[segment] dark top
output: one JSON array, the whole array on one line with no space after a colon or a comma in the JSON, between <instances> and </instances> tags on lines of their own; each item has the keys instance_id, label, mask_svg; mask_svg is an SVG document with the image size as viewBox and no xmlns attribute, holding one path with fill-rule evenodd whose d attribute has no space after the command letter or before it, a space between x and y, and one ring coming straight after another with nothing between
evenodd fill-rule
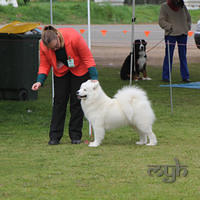
<instances>
[{"instance_id":1,"label":"dark top","mask_svg":"<svg viewBox=\"0 0 200 200\"><path fill-rule=\"evenodd\" d=\"M56 59L62 62L67 66L68 66L67 60L68 60L67 54L65 48L66 47L61 47L61 48L55 51L56 57Z\"/></svg>"}]
</instances>

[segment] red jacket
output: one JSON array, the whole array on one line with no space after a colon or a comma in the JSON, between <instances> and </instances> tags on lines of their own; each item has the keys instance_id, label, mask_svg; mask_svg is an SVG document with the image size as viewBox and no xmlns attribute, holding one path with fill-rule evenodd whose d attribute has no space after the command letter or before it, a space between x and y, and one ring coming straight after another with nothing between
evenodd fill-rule
<instances>
[{"instance_id":1,"label":"red jacket","mask_svg":"<svg viewBox=\"0 0 200 200\"><path fill-rule=\"evenodd\" d=\"M38 74L43 74L48 75L49 71L53 65L53 69L54 75L59 77L64 75L70 70L73 74L77 76L81 76L87 73L89 68L96 65L90 50L89 49L84 39L75 29L71 28L59 28L58 30L60 31L64 39L65 47L67 54L68 58L74 59L74 61L75 67L71 68L68 67L64 65L60 68L58 70L56 63L56 56L54 51L50 49L49 49L44 45L42 41L40 43L40 62Z\"/></svg>"}]
</instances>

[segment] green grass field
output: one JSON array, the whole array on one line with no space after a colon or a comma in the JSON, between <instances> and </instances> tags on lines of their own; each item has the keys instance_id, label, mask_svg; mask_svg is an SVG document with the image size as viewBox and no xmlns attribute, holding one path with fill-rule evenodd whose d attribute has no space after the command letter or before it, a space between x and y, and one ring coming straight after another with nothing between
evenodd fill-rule
<instances>
[{"instance_id":1,"label":"green grass field","mask_svg":"<svg viewBox=\"0 0 200 200\"><path fill-rule=\"evenodd\" d=\"M152 81L140 81L134 84L138 85L146 90L150 99L157 118L153 128L158 140L158 145L154 147L142 146L134 145L138 138L136 131L128 127L118 129L107 132L105 139L100 147L96 148L90 148L85 144L75 145L71 145L68 135L66 121L66 129L60 145L56 146L47 146L48 134L51 115L51 75L42 89L39 91L38 100L34 101L0 101L0 199L5 200L170 200L199 200L200 194L200 187L199 183L200 175L200 165L199 161L200 153L199 149L200 131L200 125L199 121L200 117L200 91L196 89L173 88L173 99L174 109L172 114L170 108L170 103L169 88L160 88L161 68L149 66L148 71ZM175 165L174 158L179 159L181 165L187 165L188 175L185 177L181 174L174 183L167 183L163 182L164 177L157 177L155 173L152 177L147 174L148 165ZM127 81L121 81L119 78L119 69L113 68L99 68L99 79L104 90L109 96L113 96L118 89L130 83ZM191 79L194 81L199 81L200 74L199 65L190 64ZM179 67L175 66L173 70L173 78L174 82L180 82ZM88 124L85 119L83 131L83 140L89 140L88 131Z\"/></svg>"}]
</instances>

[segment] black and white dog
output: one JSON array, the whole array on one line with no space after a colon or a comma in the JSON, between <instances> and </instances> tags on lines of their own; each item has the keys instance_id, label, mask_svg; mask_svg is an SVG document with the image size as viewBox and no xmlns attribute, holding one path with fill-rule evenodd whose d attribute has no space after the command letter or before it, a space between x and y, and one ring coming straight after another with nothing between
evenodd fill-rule
<instances>
[{"instance_id":1,"label":"black and white dog","mask_svg":"<svg viewBox=\"0 0 200 200\"><path fill-rule=\"evenodd\" d=\"M146 48L147 42L144 40L143 39L141 40L137 39L139 40L135 40L134 45L133 53L132 68L132 79L136 81L140 79L145 80L150 80L152 79L147 76L146 67L146 62L147 58L146 53ZM122 80L126 80L130 79L130 68L131 56L131 52L126 58L121 68L120 75L120 76ZM142 78L140 78L140 72L144 73ZM134 54L134 50L135 48L135 52Z\"/></svg>"}]
</instances>

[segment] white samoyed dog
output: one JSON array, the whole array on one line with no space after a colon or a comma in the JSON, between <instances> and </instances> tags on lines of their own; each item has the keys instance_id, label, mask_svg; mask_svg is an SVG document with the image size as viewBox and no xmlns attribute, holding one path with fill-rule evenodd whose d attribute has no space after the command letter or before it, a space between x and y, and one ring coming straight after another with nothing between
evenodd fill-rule
<instances>
[{"instance_id":1,"label":"white samoyed dog","mask_svg":"<svg viewBox=\"0 0 200 200\"><path fill-rule=\"evenodd\" d=\"M152 130L152 126L155 120L155 116L150 103L146 94L142 89L136 87L130 86L125 87L118 91L114 98L111 98L106 95L102 89L98 81L94 82L94 81L89 80L81 84L81 88L77 91L77 95L81 100L81 104L84 114L87 119L91 124L94 131L94 141L89 143L89 147L96 147L100 145L103 139L105 134L105 130L116 128L127 125L129 125L134 128L135 127L139 131L140 139L136 144L141 145L145 144L148 145L156 145L157 141L156 137ZM149 138L149 143L147 142Z\"/></svg>"}]
</instances>

